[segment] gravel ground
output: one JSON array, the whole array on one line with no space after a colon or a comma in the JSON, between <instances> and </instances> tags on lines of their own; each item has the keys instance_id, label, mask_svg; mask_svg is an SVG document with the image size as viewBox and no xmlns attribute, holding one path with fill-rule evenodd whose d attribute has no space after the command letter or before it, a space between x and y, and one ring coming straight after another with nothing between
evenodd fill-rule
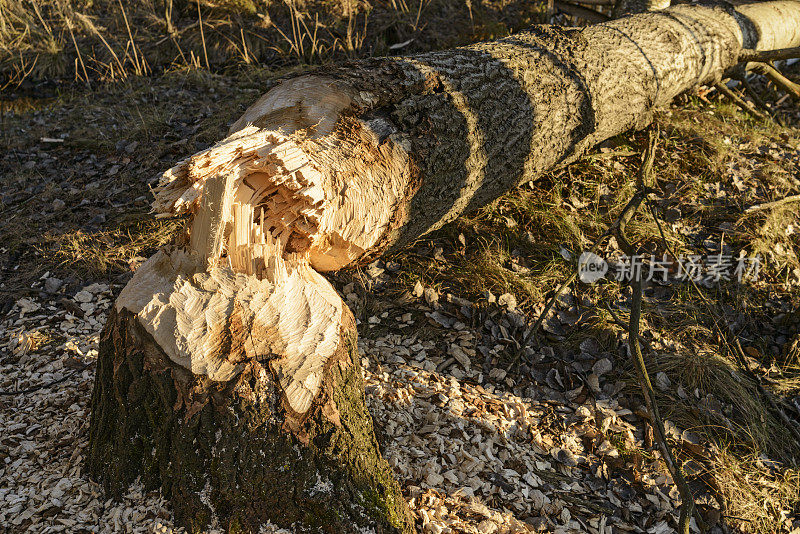
<instances>
[{"instance_id":1,"label":"gravel ground","mask_svg":"<svg viewBox=\"0 0 800 534\"><path fill-rule=\"evenodd\" d=\"M613 396L623 385L613 377L615 355L596 353L590 342L577 360L559 363L550 346L528 355L542 364L536 368L541 385L532 380L515 381L495 362L507 331L525 318L513 309L511 295L501 296L479 330L466 326L480 308L465 300L424 290L398 313L385 312L362 323L362 349L368 403L379 428L379 438L423 533L594 532L669 532L676 523L677 491L652 448L647 456L619 453L625 446L646 448L647 424L629 408L620 406ZM0 390L0 420L5 431L0 439L0 522L10 532L175 532L167 504L157 492L146 492L136 483L121 502L105 501L100 487L82 474L98 338L116 288L102 283L88 285L70 297L63 295L58 279L46 277L38 283L39 296L19 299L0 326ZM359 298L345 286L345 297L352 303ZM25 391L59 379L63 381L51 387ZM691 439L678 431L672 427L673 438ZM612 445L608 436L623 440Z\"/></svg>"}]
</instances>

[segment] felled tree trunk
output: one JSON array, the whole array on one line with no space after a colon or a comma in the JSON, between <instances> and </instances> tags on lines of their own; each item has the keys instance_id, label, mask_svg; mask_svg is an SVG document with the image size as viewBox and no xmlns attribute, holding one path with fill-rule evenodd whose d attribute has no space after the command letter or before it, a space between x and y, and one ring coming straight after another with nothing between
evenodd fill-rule
<instances>
[{"instance_id":1,"label":"felled tree trunk","mask_svg":"<svg viewBox=\"0 0 800 534\"><path fill-rule=\"evenodd\" d=\"M93 402L88 468L116 496L140 474L148 487L161 487L172 501L178 520L196 530L215 522L232 530L255 531L264 520L301 531L354 532L369 524L381 533L413 530L400 491L379 451L365 406L352 315L322 273L372 259L388 249L398 249L467 211L487 204L521 182L569 162L600 141L649 122L654 107L699 84L714 82L736 64L742 47L761 49L800 46L800 2L768 2L739 8L679 6L581 29L540 27L497 41L411 57L364 60L286 80L260 99L232 126L232 134L219 144L184 161L164 175L153 207L160 216L188 215L186 234L143 264L120 295L103 334Z\"/></svg>"}]
</instances>

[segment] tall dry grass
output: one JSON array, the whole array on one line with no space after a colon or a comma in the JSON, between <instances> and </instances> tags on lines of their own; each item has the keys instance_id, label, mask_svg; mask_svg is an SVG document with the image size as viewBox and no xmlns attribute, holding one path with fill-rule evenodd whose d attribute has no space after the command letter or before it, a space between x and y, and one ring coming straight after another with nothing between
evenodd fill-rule
<instances>
[{"instance_id":1,"label":"tall dry grass","mask_svg":"<svg viewBox=\"0 0 800 534\"><path fill-rule=\"evenodd\" d=\"M495 38L544 19L546 2L523 3L516 0L473 2L458 0L159 0L136 2L125 0L98 0L88 3L71 0L0 0L0 88L18 85L21 81L58 80L90 84L94 81L116 80L172 69L203 68L221 72L255 64L275 68L392 53L404 53L452 46L486 38Z\"/></svg>"}]
</instances>

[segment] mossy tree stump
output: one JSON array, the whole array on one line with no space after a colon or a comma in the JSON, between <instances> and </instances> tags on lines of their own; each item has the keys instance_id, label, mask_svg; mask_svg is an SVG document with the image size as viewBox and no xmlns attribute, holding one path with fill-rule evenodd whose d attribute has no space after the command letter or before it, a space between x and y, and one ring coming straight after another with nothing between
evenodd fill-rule
<instances>
[{"instance_id":1,"label":"mossy tree stump","mask_svg":"<svg viewBox=\"0 0 800 534\"><path fill-rule=\"evenodd\" d=\"M357 533L369 526L379 533L413 532L406 505L388 464L380 455L365 402L360 362L353 333L341 351L326 364L322 401L302 423L288 429L279 388L266 365L257 361L248 362L244 370L229 382L217 382L192 373L171 361L131 313L113 310L102 335L94 396L88 464L91 475L99 480L110 495L119 498L138 476L147 488L160 488L173 504L176 522L196 533L213 524L234 532L259 532L259 526L267 521L302 532ZM339 409L334 418L324 408L330 398Z\"/></svg>"}]
</instances>

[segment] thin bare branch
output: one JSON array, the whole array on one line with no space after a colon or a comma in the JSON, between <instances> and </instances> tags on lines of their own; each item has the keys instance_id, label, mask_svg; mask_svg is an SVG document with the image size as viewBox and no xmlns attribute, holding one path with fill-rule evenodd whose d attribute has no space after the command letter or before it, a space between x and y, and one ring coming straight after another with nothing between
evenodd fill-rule
<instances>
[{"instance_id":1,"label":"thin bare branch","mask_svg":"<svg viewBox=\"0 0 800 534\"><path fill-rule=\"evenodd\" d=\"M756 61L761 62L783 60L795 58L800 58L800 47L796 47L792 48L789 48L765 51L760 51L749 49L744 49L740 52L739 59L740 62L749 62Z\"/></svg>"},{"instance_id":2,"label":"thin bare branch","mask_svg":"<svg viewBox=\"0 0 800 534\"><path fill-rule=\"evenodd\" d=\"M642 297L643 290L641 277L635 277L632 281L632 302L628 328L628 344L630 355L636 368L641 389L654 426L655 436L667 466L680 493L682 502L679 520L679 532L689 534L690 520L695 510L694 497L684 477L681 465L676 461L667 440L664 424L660 414L656 398L642 354L639 337ZM645 199L647 189L652 181L652 170L658 133L651 129L649 146L637 180L637 191ZM631 257L637 253L636 248L629 242L625 233L627 223L633 216L636 210L632 210L626 217L622 219L616 229L617 240L624 253ZM696 519L701 522L699 515Z\"/></svg>"},{"instance_id":3,"label":"thin bare branch","mask_svg":"<svg viewBox=\"0 0 800 534\"><path fill-rule=\"evenodd\" d=\"M776 207L781 206L788 203L800 201L800 194L796 194L778 200L765 203L761 204L754 205L747 208L744 213L747 214L772 208Z\"/></svg>"},{"instance_id":4,"label":"thin bare branch","mask_svg":"<svg viewBox=\"0 0 800 534\"><path fill-rule=\"evenodd\" d=\"M714 87L721 93L731 100L737 107L751 114L756 118L767 121L771 120L773 118L750 106L738 95L723 83L717 83Z\"/></svg>"},{"instance_id":5,"label":"thin bare branch","mask_svg":"<svg viewBox=\"0 0 800 534\"><path fill-rule=\"evenodd\" d=\"M800 99L800 86L787 78L771 65L766 63L754 63L751 69L752 71L766 76L776 85L796 99Z\"/></svg>"}]
</instances>

